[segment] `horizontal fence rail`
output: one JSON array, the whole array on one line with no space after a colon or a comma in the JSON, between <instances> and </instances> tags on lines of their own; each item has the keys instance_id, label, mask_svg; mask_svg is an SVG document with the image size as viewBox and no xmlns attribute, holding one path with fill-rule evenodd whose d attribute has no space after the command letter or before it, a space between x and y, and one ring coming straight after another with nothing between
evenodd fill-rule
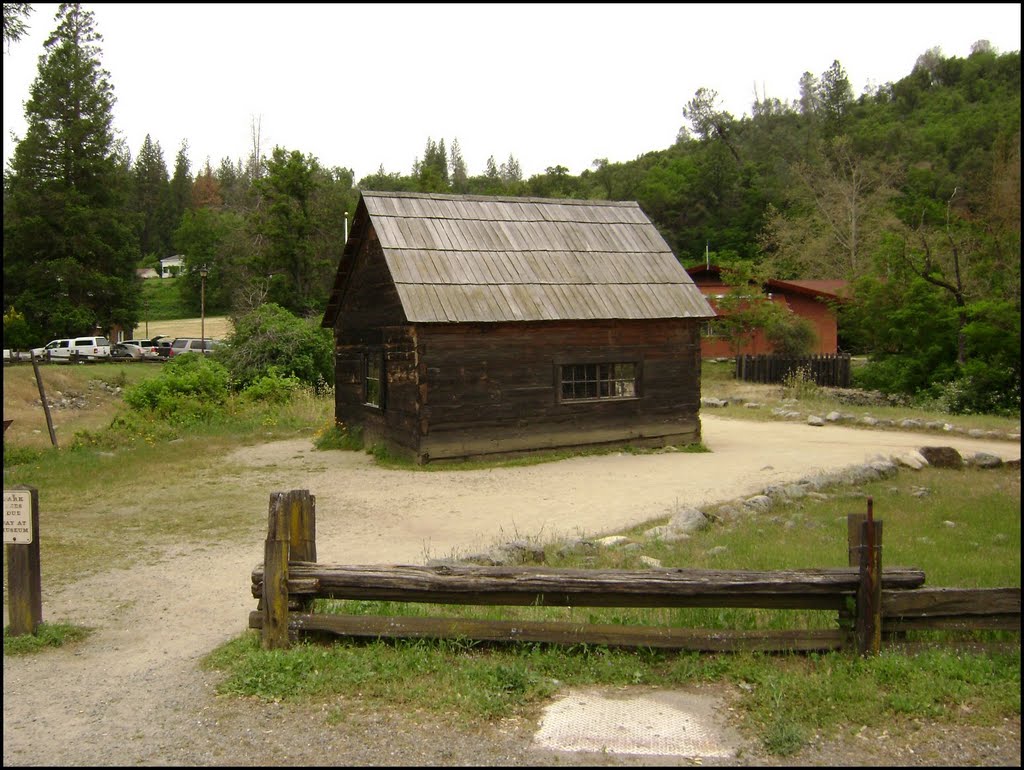
<instances>
[{"instance_id":1,"label":"horizontal fence rail","mask_svg":"<svg viewBox=\"0 0 1024 770\"><path fill-rule=\"evenodd\" d=\"M855 595L859 585L859 569L851 568L762 571L655 568L640 570L596 570L525 567L369 565L331 565L302 562L288 562L290 595L347 600L373 600L438 604L597 607L736 607L774 609L843 609L846 597ZM924 584L925 572L911 568L890 568L883 571L882 589L915 588ZM263 595L263 568L258 566L252 573L252 595L258 598Z\"/></svg>"},{"instance_id":2,"label":"horizontal fence rail","mask_svg":"<svg viewBox=\"0 0 1024 770\"><path fill-rule=\"evenodd\" d=\"M559 569L540 566L498 567L477 566L333 565L316 562L314 497L306 490L272 494L264 563L253 568L250 577L252 595L260 599L259 608L249 614L249 627L260 630L264 649L283 648L301 633L324 633L359 638L448 638L503 642L523 641L562 644L592 644L706 651L819 651L852 649L862 654L877 654L882 636L893 637L911 629L975 629L1020 630L1020 588L969 589L924 587L925 573L916 567L881 567L883 522L873 519L871 497L867 514L848 515L848 568L769 570L720 570L673 568L626 570ZM835 610L836 629L701 629L557 620L520 620L312 613L314 599L352 600L459 605L557 607L725 608L734 607L773 610Z\"/></svg>"},{"instance_id":3,"label":"horizontal fence rail","mask_svg":"<svg viewBox=\"0 0 1024 770\"><path fill-rule=\"evenodd\" d=\"M848 388L851 383L850 354L824 355L816 355L804 357L788 357L771 354L751 355L736 356L736 378L743 381L770 384L782 383L786 378L799 371L820 386Z\"/></svg>"}]
</instances>

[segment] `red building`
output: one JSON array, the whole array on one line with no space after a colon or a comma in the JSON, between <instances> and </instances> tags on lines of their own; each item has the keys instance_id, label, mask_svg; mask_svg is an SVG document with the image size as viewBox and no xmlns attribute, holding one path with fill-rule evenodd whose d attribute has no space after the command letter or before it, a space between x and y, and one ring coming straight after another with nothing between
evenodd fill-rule
<instances>
[{"instance_id":1,"label":"red building","mask_svg":"<svg viewBox=\"0 0 1024 770\"><path fill-rule=\"evenodd\" d=\"M834 305L836 301L842 301L847 282L842 280L788 280L768 279L762 289L770 300L784 306L794 313L809 320L814 326L817 338L817 345L813 354L834 354L838 353L837 334L837 320ZM723 281L720 268L715 265L701 265L687 268L689 275L714 309L719 312L716 300L737 289ZM704 334L701 343L701 358L730 357L736 354L728 341L712 334ZM772 352L772 346L761 331L757 331L749 342L740 349L740 354L763 354Z\"/></svg>"}]
</instances>

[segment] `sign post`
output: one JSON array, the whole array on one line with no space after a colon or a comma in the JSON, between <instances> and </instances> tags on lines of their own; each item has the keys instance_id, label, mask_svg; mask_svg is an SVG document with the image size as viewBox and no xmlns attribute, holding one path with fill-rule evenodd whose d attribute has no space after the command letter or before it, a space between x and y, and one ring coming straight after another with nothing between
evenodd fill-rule
<instances>
[{"instance_id":1,"label":"sign post","mask_svg":"<svg viewBox=\"0 0 1024 770\"><path fill-rule=\"evenodd\" d=\"M10 635L35 634L42 620L41 576L40 563L38 490L32 487L22 486L3 490L4 541L8 566L9 619Z\"/></svg>"}]
</instances>

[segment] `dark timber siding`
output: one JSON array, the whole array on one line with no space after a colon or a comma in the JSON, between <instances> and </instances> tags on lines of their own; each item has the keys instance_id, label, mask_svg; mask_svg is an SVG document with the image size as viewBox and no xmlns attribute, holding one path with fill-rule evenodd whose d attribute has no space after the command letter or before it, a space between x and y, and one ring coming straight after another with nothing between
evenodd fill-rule
<instances>
[{"instance_id":1,"label":"dark timber siding","mask_svg":"<svg viewBox=\"0 0 1024 770\"><path fill-rule=\"evenodd\" d=\"M606 444L660 445L694 443L701 438L698 414L700 365L698 322L689 318L636 321L582 321L545 323L416 325L420 409L420 461L550 448ZM634 362L641 366L639 398L626 400L559 403L556 379L558 363Z\"/></svg>"},{"instance_id":2,"label":"dark timber siding","mask_svg":"<svg viewBox=\"0 0 1024 770\"><path fill-rule=\"evenodd\" d=\"M348 426L360 426L369 442L384 439L410 452L416 452L416 414L415 341L412 327L405 324L403 311L378 243L372 232L356 259L335 330L335 418ZM378 409L364 405L363 378L365 356L383 354L385 386L384 409Z\"/></svg>"}]
</instances>

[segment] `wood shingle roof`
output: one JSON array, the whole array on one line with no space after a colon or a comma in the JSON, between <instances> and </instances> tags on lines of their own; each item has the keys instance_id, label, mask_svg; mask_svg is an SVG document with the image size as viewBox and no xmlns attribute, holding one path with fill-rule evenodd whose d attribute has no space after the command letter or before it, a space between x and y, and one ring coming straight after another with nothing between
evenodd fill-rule
<instances>
[{"instance_id":1,"label":"wood shingle roof","mask_svg":"<svg viewBox=\"0 0 1024 770\"><path fill-rule=\"evenodd\" d=\"M709 318L715 314L655 227L635 202L589 201L365 191L361 196L409 322L488 322L605 319ZM333 295L322 325L333 326L342 297ZM347 250L340 266L353 257Z\"/></svg>"}]
</instances>

